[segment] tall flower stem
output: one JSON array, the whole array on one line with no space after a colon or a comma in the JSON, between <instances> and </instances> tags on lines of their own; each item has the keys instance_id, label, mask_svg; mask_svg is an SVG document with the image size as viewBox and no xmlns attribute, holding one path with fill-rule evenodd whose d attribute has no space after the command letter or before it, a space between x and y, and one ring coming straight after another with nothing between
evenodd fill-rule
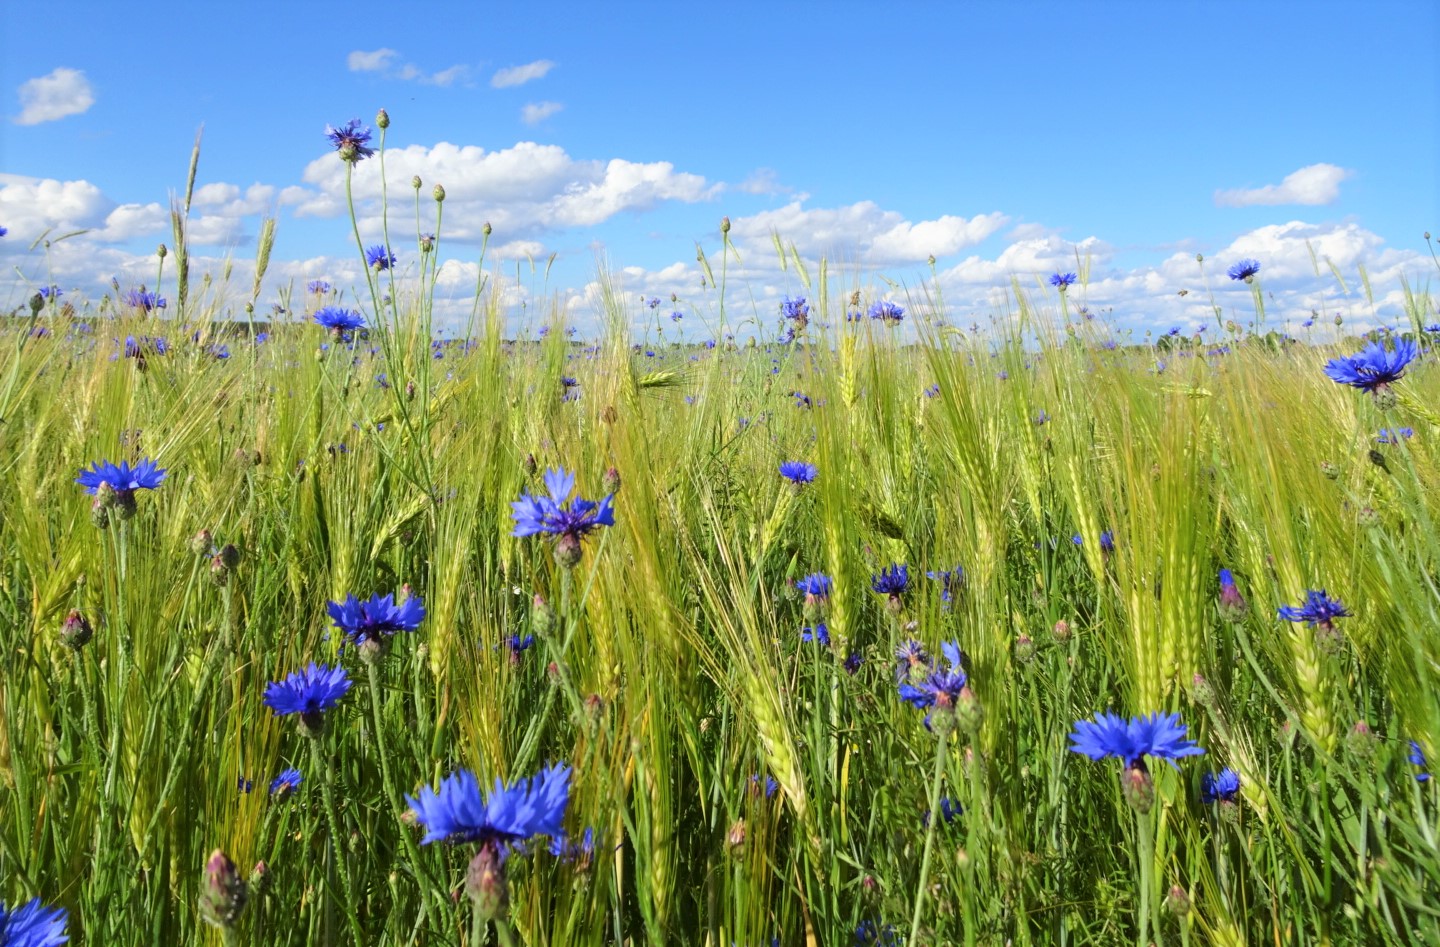
<instances>
[{"instance_id":1,"label":"tall flower stem","mask_svg":"<svg viewBox=\"0 0 1440 947\"><path fill-rule=\"evenodd\" d=\"M380 758L385 791L401 831L417 882L421 889L421 900L420 905L422 921L428 920L428 898L434 890L414 836L401 821L405 812L392 775L384 730L380 694L379 666L378 661L365 661L368 675L375 738Z\"/></svg>"},{"instance_id":2,"label":"tall flower stem","mask_svg":"<svg viewBox=\"0 0 1440 947\"><path fill-rule=\"evenodd\" d=\"M1152 880L1154 857L1154 816L1153 812L1137 813L1137 854L1139 865L1140 907L1140 926L1138 942L1139 947L1146 947L1152 942L1149 938L1149 929L1152 919ZM1163 947L1161 924L1155 919L1155 938L1153 943L1159 947Z\"/></svg>"},{"instance_id":3,"label":"tall flower stem","mask_svg":"<svg viewBox=\"0 0 1440 947\"><path fill-rule=\"evenodd\" d=\"M948 733L943 727L937 743L935 760L929 797L929 815L920 873L915 899L910 933L907 943L916 944L922 916L924 897L927 885L938 816L940 791L944 776Z\"/></svg>"},{"instance_id":4,"label":"tall flower stem","mask_svg":"<svg viewBox=\"0 0 1440 947\"><path fill-rule=\"evenodd\" d=\"M353 886L346 857L334 795L332 771L324 755L319 734L309 734L307 738L310 745L313 770L320 778L325 813L329 830L332 856L340 877L346 918L356 947L363 947L366 941L358 918Z\"/></svg>"}]
</instances>

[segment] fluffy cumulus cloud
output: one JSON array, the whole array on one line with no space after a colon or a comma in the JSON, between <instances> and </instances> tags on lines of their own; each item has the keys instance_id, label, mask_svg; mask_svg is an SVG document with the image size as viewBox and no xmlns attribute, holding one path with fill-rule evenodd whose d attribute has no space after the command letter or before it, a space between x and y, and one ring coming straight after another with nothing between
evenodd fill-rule
<instances>
[{"instance_id":1,"label":"fluffy cumulus cloud","mask_svg":"<svg viewBox=\"0 0 1440 947\"><path fill-rule=\"evenodd\" d=\"M347 66L350 71L372 73L386 78L445 87L468 79L470 75L470 66L457 65L434 72L427 71L412 63L400 62L400 55L395 49L381 48L372 51L354 50L347 55Z\"/></svg>"},{"instance_id":2,"label":"fluffy cumulus cloud","mask_svg":"<svg viewBox=\"0 0 1440 947\"><path fill-rule=\"evenodd\" d=\"M1282 205L1304 205L1308 206L1329 205L1339 198L1339 184L1352 175L1352 171L1332 164L1319 163L1304 167L1286 176L1279 185L1266 185L1259 188L1218 190L1215 195L1215 203L1220 206L1236 207Z\"/></svg>"},{"instance_id":3,"label":"fluffy cumulus cloud","mask_svg":"<svg viewBox=\"0 0 1440 947\"><path fill-rule=\"evenodd\" d=\"M772 243L771 233L778 232L787 243L793 241L803 256L829 255L832 259L844 259L853 254L863 264L880 265L914 263L926 260L931 255L943 257L984 241L1003 226L1009 218L997 212L968 218L946 215L933 220L912 222L896 211L885 211L870 200L836 208L805 209L799 200L780 208L738 219L732 223L732 239L755 246Z\"/></svg>"},{"instance_id":4,"label":"fluffy cumulus cloud","mask_svg":"<svg viewBox=\"0 0 1440 947\"><path fill-rule=\"evenodd\" d=\"M562 110L564 105L551 101L543 101L534 103L528 103L521 108L521 120L528 125L534 125L539 123Z\"/></svg>"},{"instance_id":5,"label":"fluffy cumulus cloud","mask_svg":"<svg viewBox=\"0 0 1440 947\"><path fill-rule=\"evenodd\" d=\"M560 146L523 142L498 151L441 142L431 147L416 145L386 151L390 195L408 193L412 176L420 176L427 190L433 184L442 184L447 192L445 207L446 236L460 240L478 240L485 221L493 224L497 241L530 238L546 231L596 225L621 212L640 212L666 201L690 203L712 199L720 188L698 175L678 171L668 162L637 163L618 158L607 161L574 159ZM330 218L345 213L345 166L331 154L309 163L302 177L311 187L308 197L297 204L297 214ZM354 183L363 233L379 232L380 164L373 161L356 164Z\"/></svg>"},{"instance_id":6,"label":"fluffy cumulus cloud","mask_svg":"<svg viewBox=\"0 0 1440 947\"><path fill-rule=\"evenodd\" d=\"M22 109L21 114L13 120L17 125L34 125L52 121L86 112L95 101L93 91L82 70L60 67L47 75L27 80L20 87L18 93Z\"/></svg>"},{"instance_id":7,"label":"fluffy cumulus cloud","mask_svg":"<svg viewBox=\"0 0 1440 947\"><path fill-rule=\"evenodd\" d=\"M553 61L542 59L522 65L503 68L499 70L492 76L490 84L495 88L505 88L518 86L544 77L556 65Z\"/></svg>"}]
</instances>

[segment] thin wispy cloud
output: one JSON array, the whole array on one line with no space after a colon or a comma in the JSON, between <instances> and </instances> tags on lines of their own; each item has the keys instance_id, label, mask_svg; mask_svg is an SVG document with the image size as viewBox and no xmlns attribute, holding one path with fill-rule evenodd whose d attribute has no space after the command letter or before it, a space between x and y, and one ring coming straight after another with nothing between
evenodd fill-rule
<instances>
[{"instance_id":1,"label":"thin wispy cloud","mask_svg":"<svg viewBox=\"0 0 1440 947\"><path fill-rule=\"evenodd\" d=\"M506 88L518 86L543 77L556 66L556 62L542 59L523 65L504 68L497 71L491 78L491 86L495 88Z\"/></svg>"},{"instance_id":2,"label":"thin wispy cloud","mask_svg":"<svg viewBox=\"0 0 1440 947\"><path fill-rule=\"evenodd\" d=\"M543 101L534 103L528 103L521 109L521 120L528 125L534 125L539 123L562 110L564 106L560 103L551 101Z\"/></svg>"},{"instance_id":3,"label":"thin wispy cloud","mask_svg":"<svg viewBox=\"0 0 1440 947\"><path fill-rule=\"evenodd\" d=\"M83 113L95 102L93 91L83 71L61 66L45 76L30 79L20 85L18 93L23 112L13 120L20 125L35 125Z\"/></svg>"},{"instance_id":4,"label":"thin wispy cloud","mask_svg":"<svg viewBox=\"0 0 1440 947\"><path fill-rule=\"evenodd\" d=\"M371 51L356 50L347 54L347 67L352 72L374 73L388 79L417 82L423 84L446 87L465 80L470 76L470 67L462 64L434 72L430 72L412 63L400 63L400 53L387 47Z\"/></svg>"},{"instance_id":5,"label":"thin wispy cloud","mask_svg":"<svg viewBox=\"0 0 1440 947\"><path fill-rule=\"evenodd\" d=\"M1316 163L1302 168L1288 175L1277 185L1266 185L1258 188L1217 190L1214 201L1218 206L1231 207L1289 205L1317 206L1330 204L1339 198L1339 184L1354 172L1329 163Z\"/></svg>"}]
</instances>

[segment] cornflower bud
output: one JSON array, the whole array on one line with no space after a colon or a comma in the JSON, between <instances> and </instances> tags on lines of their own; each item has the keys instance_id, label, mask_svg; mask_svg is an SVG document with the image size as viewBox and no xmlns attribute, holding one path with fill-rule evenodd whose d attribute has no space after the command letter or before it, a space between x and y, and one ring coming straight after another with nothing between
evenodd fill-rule
<instances>
[{"instance_id":1,"label":"cornflower bud","mask_svg":"<svg viewBox=\"0 0 1440 947\"><path fill-rule=\"evenodd\" d=\"M63 643L74 650L78 651L91 640L93 633L93 628L78 609L71 609L61 627L60 636Z\"/></svg>"},{"instance_id":2,"label":"cornflower bud","mask_svg":"<svg viewBox=\"0 0 1440 947\"><path fill-rule=\"evenodd\" d=\"M239 920L248 899L247 883L240 876L234 862L219 848L212 852L203 870L199 908L202 919L210 925L224 929L232 929Z\"/></svg>"},{"instance_id":3,"label":"cornflower bud","mask_svg":"<svg viewBox=\"0 0 1440 947\"><path fill-rule=\"evenodd\" d=\"M386 110L382 108L377 112L376 121L376 125L381 129L387 129L390 124L390 119Z\"/></svg>"}]
</instances>

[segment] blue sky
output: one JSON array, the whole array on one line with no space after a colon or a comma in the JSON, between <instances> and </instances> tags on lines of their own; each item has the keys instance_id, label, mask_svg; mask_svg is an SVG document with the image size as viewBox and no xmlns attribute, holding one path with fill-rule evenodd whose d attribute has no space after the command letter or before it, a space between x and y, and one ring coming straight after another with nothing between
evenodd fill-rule
<instances>
[{"instance_id":1,"label":"blue sky","mask_svg":"<svg viewBox=\"0 0 1440 947\"><path fill-rule=\"evenodd\" d=\"M388 109L393 241L404 266L415 262L410 174L447 187L441 293L463 297L473 285L479 227L493 220L492 261L559 254L549 283L507 287L508 303L551 292L583 322L594 300L598 250L629 292L696 296L695 243L716 254L720 216L732 218L746 293L763 301L800 288L774 261L771 229L875 296L925 277L930 253L956 315L995 308L1012 276L1025 286L1088 253L1087 299L1135 329L1204 322L1195 264L1202 251L1226 306L1249 297L1220 272L1241 255L1257 258L1279 313L1340 309L1360 320L1394 321L1402 278L1423 282L1431 271L1420 232L1436 227L1440 68L1433 46L1440 19L1434 3L887 3L574 4L506 5L73 3L12 6L0 42L0 243L0 305L15 306L46 281L95 297L110 281L153 282L155 243L170 240L165 212L183 180L196 129L205 128L191 243L200 257L235 256L242 303L261 213L280 217L265 303L283 283L322 276L350 286L360 278L343 199L343 173L322 128ZM378 161L356 167L364 238L378 240ZM27 247L45 228L92 230L43 254ZM1348 295L1325 269L1315 277L1305 241L1345 275ZM1358 293L1358 266L1366 266L1377 296L1374 310ZM66 22L63 42L34 42Z\"/></svg>"}]
</instances>

